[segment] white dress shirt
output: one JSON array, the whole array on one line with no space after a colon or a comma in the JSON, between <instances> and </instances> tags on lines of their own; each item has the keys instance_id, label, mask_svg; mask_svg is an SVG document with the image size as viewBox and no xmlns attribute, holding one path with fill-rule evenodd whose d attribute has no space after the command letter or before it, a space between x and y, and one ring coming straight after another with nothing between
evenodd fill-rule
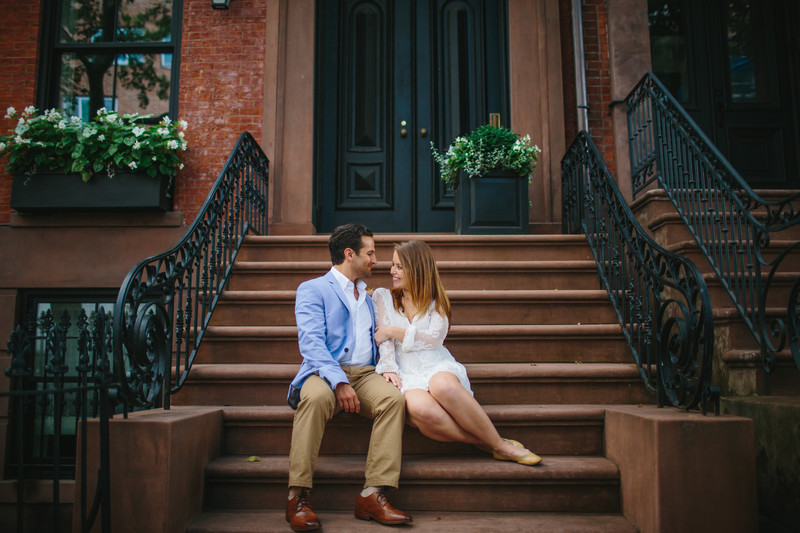
<instances>
[{"instance_id":1,"label":"white dress shirt","mask_svg":"<svg viewBox=\"0 0 800 533\"><path fill-rule=\"evenodd\" d=\"M342 288L349 306L353 330L355 334L355 345L348 366L369 366L372 362L372 338L371 334L372 318L366 299L369 297L366 292L366 284L362 279L355 284L333 266L331 270ZM358 299L355 298L354 287L358 290Z\"/></svg>"}]
</instances>

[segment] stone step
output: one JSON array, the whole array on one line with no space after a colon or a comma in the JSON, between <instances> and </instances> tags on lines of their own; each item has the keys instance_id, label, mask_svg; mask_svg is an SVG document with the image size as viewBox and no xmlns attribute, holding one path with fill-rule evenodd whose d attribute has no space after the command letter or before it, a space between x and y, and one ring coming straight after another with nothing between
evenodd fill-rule
<instances>
[{"instance_id":1,"label":"stone step","mask_svg":"<svg viewBox=\"0 0 800 533\"><path fill-rule=\"evenodd\" d=\"M540 290L536 291L514 290L453 290L448 292L452 307L452 324L527 324L574 324L577 316L582 318L582 324L615 323L616 317L605 290ZM228 291L222 294L212 319L213 326L258 325L295 325L294 311L295 290L281 291Z\"/></svg>"},{"instance_id":2,"label":"stone step","mask_svg":"<svg viewBox=\"0 0 800 533\"><path fill-rule=\"evenodd\" d=\"M555 513L505 512L499 509L492 512L421 511L412 513L413 521L412 528L415 533L460 533L519 532L532 531L570 533L633 533L637 531L625 518L617 514L577 513L573 514ZM283 510L231 510L217 511L209 510L194 518L187 528L187 533L265 533L290 531ZM355 519L352 510L342 511L321 510L317 513L323 530L338 533L376 533L381 527L374 522ZM388 531L400 531L408 528L399 526ZM389 493L391 499L394 493Z\"/></svg>"},{"instance_id":3,"label":"stone step","mask_svg":"<svg viewBox=\"0 0 800 533\"><path fill-rule=\"evenodd\" d=\"M544 456L540 466L530 467L479 456L420 456L408 455L403 457L399 491L390 492L391 503L406 511L470 511L549 512L616 513L620 511L619 470L614 463L603 457ZM288 477L288 455L263 456L257 461L248 461L249 457L228 455L211 461L206 468L206 507L220 509L285 509ZM317 461L312 503L317 510L352 510L356 495L363 485L366 455L321 455Z\"/></svg>"},{"instance_id":4,"label":"stone step","mask_svg":"<svg viewBox=\"0 0 800 533\"><path fill-rule=\"evenodd\" d=\"M575 261L441 261L437 263L446 290L480 290L484 289L501 290L581 290L598 288L596 264L591 260ZM331 267L330 262L247 262L237 260L234 264L228 290L239 291L264 290L294 290L302 282L325 274ZM390 261L381 261L373 269L373 274L368 282L370 287L388 287L390 283Z\"/></svg>"},{"instance_id":5,"label":"stone step","mask_svg":"<svg viewBox=\"0 0 800 533\"><path fill-rule=\"evenodd\" d=\"M718 255L721 250L727 250L728 254L724 256L721 265L726 268L734 265L739 272L749 272L748 265L757 263L754 250L748 252L735 243L714 252ZM711 267L707 259L697 243L693 240L672 243L666 248L690 259L702 272L711 272ZM769 264L776 260L780 254L798 241L789 241L781 240L771 242L769 247L762 252L762 259ZM788 253L781 261L778 273L800 272L800 249ZM762 272L766 273L770 272L770 266L761 265Z\"/></svg>"},{"instance_id":6,"label":"stone step","mask_svg":"<svg viewBox=\"0 0 800 533\"><path fill-rule=\"evenodd\" d=\"M485 405L484 409L502 436L518 440L539 454L578 455L600 455L604 452L603 435L605 407L593 405ZM247 407L224 407L224 437L222 453L228 455L284 455L289 453L294 411L285 404L281 406ZM321 449L321 454L366 454L371 430L371 421L361 416L342 412L335 416L327 425ZM476 455L484 457L486 453L472 446L461 443L444 443L430 440L413 427L406 426L403 438L403 454Z\"/></svg>"},{"instance_id":7,"label":"stone step","mask_svg":"<svg viewBox=\"0 0 800 533\"><path fill-rule=\"evenodd\" d=\"M654 401L642 383L636 364L608 363L496 363L492 364L465 364L476 399L483 405L498 404L528 405L563 404L637 404ZM229 406L284 405L289 384L299 368L299 364L196 364L191 368L190 378L171 400L174 405L218 405Z\"/></svg>"},{"instance_id":8,"label":"stone step","mask_svg":"<svg viewBox=\"0 0 800 533\"><path fill-rule=\"evenodd\" d=\"M454 261L477 258L505 261L584 260L592 258L584 235L471 235L435 234L375 234L377 258L381 261L391 261L394 244L412 239L423 240L430 245L437 261ZM301 262L308 261L327 261L330 267L330 258L327 242L330 235L314 235L310 236L247 236L237 259L245 262L256 261Z\"/></svg>"},{"instance_id":9,"label":"stone step","mask_svg":"<svg viewBox=\"0 0 800 533\"><path fill-rule=\"evenodd\" d=\"M573 324L569 325L453 325L444 344L461 363L482 362L525 362L529 363L546 362L614 362L625 363L633 360L618 324ZM301 360L298 347L296 326L209 326L198 353L198 363L291 363Z\"/></svg>"}]
</instances>

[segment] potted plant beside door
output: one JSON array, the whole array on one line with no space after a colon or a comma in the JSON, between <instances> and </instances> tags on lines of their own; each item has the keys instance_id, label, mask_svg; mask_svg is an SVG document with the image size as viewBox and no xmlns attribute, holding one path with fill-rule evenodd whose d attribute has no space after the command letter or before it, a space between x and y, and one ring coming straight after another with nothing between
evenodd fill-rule
<instances>
[{"instance_id":1,"label":"potted plant beside door","mask_svg":"<svg viewBox=\"0 0 800 533\"><path fill-rule=\"evenodd\" d=\"M528 190L540 150L537 145L531 145L529 135L520 136L507 128L487 124L479 127L467 135L456 138L444 154L440 154L432 142L431 147L434 159L439 165L441 179L454 188L455 198L456 234L490 234L527 233L529 225L528 218L529 207Z\"/></svg>"},{"instance_id":2,"label":"potted plant beside door","mask_svg":"<svg viewBox=\"0 0 800 533\"><path fill-rule=\"evenodd\" d=\"M165 116L156 124L145 124L147 117L134 114L121 116L102 107L88 123L76 116L68 116L53 108L41 113L30 105L19 115L13 107L8 109L5 118L17 120L16 126L8 135L0 136L0 157L8 156L8 172L13 176L11 207L23 213L59 210L114 210L123 209L170 210L175 175L183 167L178 154L188 148L184 136L187 125L185 121L174 122Z\"/></svg>"}]
</instances>

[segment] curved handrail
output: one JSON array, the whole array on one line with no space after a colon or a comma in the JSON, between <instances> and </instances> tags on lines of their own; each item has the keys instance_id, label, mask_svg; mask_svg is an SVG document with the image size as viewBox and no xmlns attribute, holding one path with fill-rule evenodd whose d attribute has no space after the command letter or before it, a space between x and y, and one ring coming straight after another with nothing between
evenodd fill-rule
<instances>
[{"instance_id":1,"label":"curved handrail","mask_svg":"<svg viewBox=\"0 0 800 533\"><path fill-rule=\"evenodd\" d=\"M778 201L766 201L753 191L655 75L648 72L626 98L630 154L634 196L656 181L665 191L735 305L744 321L761 348L763 366L767 374L774 369L776 354L784 349L788 341L796 364L800 369L800 351L798 329L798 293L800 278L794 278L785 315L777 316L767 308L768 294L779 278L779 272L790 252L797 248L797 243L792 244L769 261L765 256L776 234L800 223L800 192Z\"/></svg>"},{"instance_id":2,"label":"curved handrail","mask_svg":"<svg viewBox=\"0 0 800 533\"><path fill-rule=\"evenodd\" d=\"M673 406L684 409L696 408L701 402L704 414L709 403L715 403L718 412L717 393L710 385L714 342L711 302L704 279L695 265L685 258L662 248L641 227L623 197L591 138L584 130L575 139L562 160L563 233L585 233L598 267L598 277L608 293L644 383L649 390L656 393L660 407L668 400Z\"/></svg>"},{"instance_id":3,"label":"curved handrail","mask_svg":"<svg viewBox=\"0 0 800 533\"><path fill-rule=\"evenodd\" d=\"M118 294L114 314L113 346L115 378L120 385L120 395L126 406L149 408L162 405L169 409L169 395L178 391L186 380L218 299L229 280L231 268L245 235L251 231L261 234L267 234L267 212L269 160L250 134L245 131L239 138L195 220L181 240L170 250L139 262L127 275ZM170 386L168 393L164 393L164 386ZM174 379L170 372L174 363Z\"/></svg>"}]
</instances>

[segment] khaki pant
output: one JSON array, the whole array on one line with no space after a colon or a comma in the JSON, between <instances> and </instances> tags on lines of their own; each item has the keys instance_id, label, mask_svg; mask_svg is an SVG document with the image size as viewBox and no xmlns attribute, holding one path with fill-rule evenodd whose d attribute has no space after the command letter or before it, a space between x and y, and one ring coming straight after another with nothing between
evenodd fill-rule
<instances>
[{"instance_id":1,"label":"khaki pant","mask_svg":"<svg viewBox=\"0 0 800 533\"><path fill-rule=\"evenodd\" d=\"M365 486L384 486L397 488L400 475L402 438L405 416L404 397L398 389L374 372L374 366L352 367L344 366L344 370L360 401L360 415L374 420L370 439L365 472ZM311 375L301 387L300 400L294 417L290 455L289 486L312 488L315 466L327 422L341 410L336 401L335 394L328 384L317 375Z\"/></svg>"}]
</instances>

